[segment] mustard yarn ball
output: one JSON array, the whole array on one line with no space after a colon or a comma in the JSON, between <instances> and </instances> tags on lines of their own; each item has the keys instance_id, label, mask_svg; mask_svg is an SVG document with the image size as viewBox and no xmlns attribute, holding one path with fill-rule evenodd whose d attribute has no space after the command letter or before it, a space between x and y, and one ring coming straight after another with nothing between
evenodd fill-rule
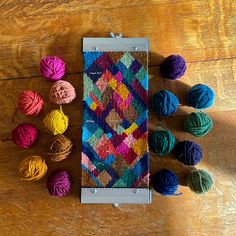
<instances>
[{"instance_id":1,"label":"mustard yarn ball","mask_svg":"<svg viewBox=\"0 0 236 236\"><path fill-rule=\"evenodd\" d=\"M19 168L19 172L22 178L22 180L29 181L36 181L42 178L46 175L48 167L44 159L40 156L31 156L24 158L21 162Z\"/></svg>"},{"instance_id":2,"label":"mustard yarn ball","mask_svg":"<svg viewBox=\"0 0 236 236\"><path fill-rule=\"evenodd\" d=\"M56 109L51 111L51 112L46 115L43 121L45 127L54 135L63 134L66 130L68 126L69 121L68 116L65 115L62 110L62 108L60 105L60 109Z\"/></svg>"}]
</instances>

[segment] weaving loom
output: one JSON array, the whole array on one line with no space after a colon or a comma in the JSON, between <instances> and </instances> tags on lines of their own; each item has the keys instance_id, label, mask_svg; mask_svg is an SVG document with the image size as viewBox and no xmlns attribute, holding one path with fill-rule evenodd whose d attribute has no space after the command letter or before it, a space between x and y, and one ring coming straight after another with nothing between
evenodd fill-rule
<instances>
[{"instance_id":1,"label":"weaving loom","mask_svg":"<svg viewBox=\"0 0 236 236\"><path fill-rule=\"evenodd\" d=\"M148 67L148 54L149 44L148 39L142 38L83 38L84 69L83 116L82 139L82 154L81 165L82 169L81 192L81 203L150 203L151 199L151 193L149 187L149 166L148 139L148 75L147 71Z\"/></svg>"}]
</instances>

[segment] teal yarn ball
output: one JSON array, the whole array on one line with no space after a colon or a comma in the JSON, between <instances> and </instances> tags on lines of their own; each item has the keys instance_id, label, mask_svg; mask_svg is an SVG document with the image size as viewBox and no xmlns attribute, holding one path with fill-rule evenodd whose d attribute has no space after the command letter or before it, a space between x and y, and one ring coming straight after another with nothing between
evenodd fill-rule
<instances>
[{"instance_id":1,"label":"teal yarn ball","mask_svg":"<svg viewBox=\"0 0 236 236\"><path fill-rule=\"evenodd\" d=\"M191 106L197 109L203 109L211 107L214 102L214 93L212 89L209 86L201 84L197 84L192 87L188 94L188 101Z\"/></svg>"},{"instance_id":2,"label":"teal yarn ball","mask_svg":"<svg viewBox=\"0 0 236 236\"><path fill-rule=\"evenodd\" d=\"M213 127L213 122L210 116L202 112L191 112L193 113L189 114L187 118L185 119L184 126L185 131L186 131L197 137L202 137L208 133L210 132Z\"/></svg>"},{"instance_id":3,"label":"teal yarn ball","mask_svg":"<svg viewBox=\"0 0 236 236\"><path fill-rule=\"evenodd\" d=\"M194 170L188 175L187 179L187 183L190 189L197 194L203 194L209 191L213 186L213 179L212 177L207 171L203 170Z\"/></svg>"},{"instance_id":4,"label":"teal yarn ball","mask_svg":"<svg viewBox=\"0 0 236 236\"><path fill-rule=\"evenodd\" d=\"M169 130L160 130L153 132L149 137L149 145L152 151L156 153L161 156L166 156L170 154L173 149L175 145L175 138Z\"/></svg>"},{"instance_id":5,"label":"teal yarn ball","mask_svg":"<svg viewBox=\"0 0 236 236\"><path fill-rule=\"evenodd\" d=\"M158 115L163 117L167 117L174 113L177 109L179 104L179 100L178 99L172 92L165 90L160 90L159 92L154 95L152 101L152 105Z\"/></svg>"}]
</instances>

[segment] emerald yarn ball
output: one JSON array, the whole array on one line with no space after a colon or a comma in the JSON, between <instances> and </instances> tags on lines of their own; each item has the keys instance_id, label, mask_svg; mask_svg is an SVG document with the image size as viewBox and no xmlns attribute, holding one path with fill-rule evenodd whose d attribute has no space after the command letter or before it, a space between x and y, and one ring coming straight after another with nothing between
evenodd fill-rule
<instances>
[{"instance_id":1,"label":"emerald yarn ball","mask_svg":"<svg viewBox=\"0 0 236 236\"><path fill-rule=\"evenodd\" d=\"M206 171L204 170L194 170L188 175L187 179L187 183L191 190L197 194L203 194L209 191L213 186L213 180L212 176Z\"/></svg>"},{"instance_id":2,"label":"emerald yarn ball","mask_svg":"<svg viewBox=\"0 0 236 236\"><path fill-rule=\"evenodd\" d=\"M169 130L160 130L153 132L149 137L149 145L152 151L160 155L161 156L166 156L170 154L173 149L175 145L175 138Z\"/></svg>"},{"instance_id":3,"label":"emerald yarn ball","mask_svg":"<svg viewBox=\"0 0 236 236\"><path fill-rule=\"evenodd\" d=\"M213 122L209 115L206 114L201 112L192 112L186 119L184 123L184 125L185 131L186 131L197 137L202 137L205 135L210 132L213 127Z\"/></svg>"}]
</instances>

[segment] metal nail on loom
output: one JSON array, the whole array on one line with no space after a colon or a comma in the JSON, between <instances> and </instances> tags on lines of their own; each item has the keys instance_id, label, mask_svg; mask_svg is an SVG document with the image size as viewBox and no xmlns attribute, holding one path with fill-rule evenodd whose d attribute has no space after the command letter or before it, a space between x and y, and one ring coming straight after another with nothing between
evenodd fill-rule
<instances>
[{"instance_id":1,"label":"metal nail on loom","mask_svg":"<svg viewBox=\"0 0 236 236\"><path fill-rule=\"evenodd\" d=\"M97 52L95 51L103 52L108 51L112 52L119 51L141 51L148 52L149 48L149 40L146 38L122 38L122 34L120 33L119 35L115 35L111 31L111 34L112 38L83 38L83 52Z\"/></svg>"}]
</instances>

